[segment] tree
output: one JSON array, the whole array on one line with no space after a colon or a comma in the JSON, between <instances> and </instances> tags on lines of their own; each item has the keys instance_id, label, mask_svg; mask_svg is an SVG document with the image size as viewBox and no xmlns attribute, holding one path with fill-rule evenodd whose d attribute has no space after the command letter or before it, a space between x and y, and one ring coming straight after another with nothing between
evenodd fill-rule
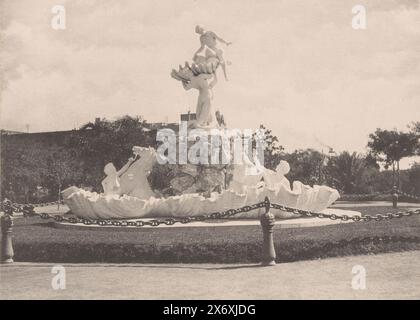
<instances>
[{"instance_id":1,"label":"tree","mask_svg":"<svg viewBox=\"0 0 420 320\"><path fill-rule=\"evenodd\" d=\"M338 189L345 194L366 193L373 192L371 185L371 181L373 177L379 170L375 162L372 162L370 156L365 157L354 152L350 154L349 152L345 151L334 157L330 157L327 166L328 176L332 184Z\"/></svg>"},{"instance_id":2,"label":"tree","mask_svg":"<svg viewBox=\"0 0 420 320\"><path fill-rule=\"evenodd\" d=\"M321 184L325 179L324 165L325 159L325 155L318 151L313 149L306 149L304 150L295 150L293 153L285 155L285 160L289 162L291 168L290 172L288 176L291 181L298 180L305 184L313 185L314 184Z\"/></svg>"},{"instance_id":3,"label":"tree","mask_svg":"<svg viewBox=\"0 0 420 320\"><path fill-rule=\"evenodd\" d=\"M119 118L113 122L106 119L97 119L94 123L90 123L84 126L85 130L76 131L66 141L67 146L76 152L76 157L82 162L84 183L93 187L95 190L100 191L100 183L104 176L103 169L106 163L113 162L117 168L125 164L132 152L133 145L146 146L155 146L156 142L154 135L146 130L146 122L140 117L131 117L127 115Z\"/></svg>"},{"instance_id":4,"label":"tree","mask_svg":"<svg viewBox=\"0 0 420 320\"><path fill-rule=\"evenodd\" d=\"M267 129L264 125L261 124L259 129L264 133L264 164L263 164L266 168L274 170L279 163L282 157L284 157L283 151L284 147L280 145L277 136L273 135L271 130ZM255 143L255 133L253 137Z\"/></svg>"},{"instance_id":5,"label":"tree","mask_svg":"<svg viewBox=\"0 0 420 320\"><path fill-rule=\"evenodd\" d=\"M368 147L373 155L376 156L379 161L384 162L386 170L392 164L393 174L393 182L395 186L395 170L397 170L397 184L400 189L399 170L399 163L402 158L414 155L418 146L418 137L412 132L407 133L395 130L383 130L378 128L375 132L369 135Z\"/></svg>"},{"instance_id":6,"label":"tree","mask_svg":"<svg viewBox=\"0 0 420 320\"><path fill-rule=\"evenodd\" d=\"M45 165L45 157L40 144L29 144L24 147L18 147L10 145L3 140L2 142L1 163L1 174L2 194L7 190L13 193L19 197L14 201L20 201L29 202L31 200L31 195L36 188L41 185L47 169Z\"/></svg>"},{"instance_id":7,"label":"tree","mask_svg":"<svg viewBox=\"0 0 420 320\"><path fill-rule=\"evenodd\" d=\"M409 126L410 131L415 137L416 135L417 140L415 153L416 155L420 155L420 121L416 121L418 122L412 122Z\"/></svg>"},{"instance_id":8,"label":"tree","mask_svg":"<svg viewBox=\"0 0 420 320\"><path fill-rule=\"evenodd\" d=\"M58 199L60 199L61 192L63 188L72 184L76 184L83 179L83 170L81 166L81 162L77 159L76 154L73 150L58 146L50 146L43 150L46 156L46 167L47 165L45 176L42 185L46 186L49 190L57 194Z\"/></svg>"},{"instance_id":9,"label":"tree","mask_svg":"<svg viewBox=\"0 0 420 320\"><path fill-rule=\"evenodd\" d=\"M418 195L420 195L420 163L415 163L408 171L408 177L409 183L407 188L406 189L409 194Z\"/></svg>"}]
</instances>

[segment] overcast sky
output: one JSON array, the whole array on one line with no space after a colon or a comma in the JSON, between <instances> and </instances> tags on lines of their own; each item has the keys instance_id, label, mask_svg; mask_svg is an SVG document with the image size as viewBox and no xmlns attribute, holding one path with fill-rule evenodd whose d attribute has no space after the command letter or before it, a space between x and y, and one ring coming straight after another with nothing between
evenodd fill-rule
<instances>
[{"instance_id":1,"label":"overcast sky","mask_svg":"<svg viewBox=\"0 0 420 320\"><path fill-rule=\"evenodd\" d=\"M72 129L98 117L112 118L126 114L144 116L147 121L178 121L180 112L194 111L197 92L183 90L181 84L170 77L170 70L192 58L193 53L199 46L199 38L193 28L199 23L234 44L225 49L225 59L233 63L228 69L230 79L227 83L220 74L218 84L214 91L214 103L224 114L229 127L254 128L262 123L273 130L287 150L310 147L326 149L326 144L338 150L364 151L369 133L378 127L405 129L409 122L420 119L420 15L419 0L336 1L222 0L171 1L141 0L124 1L84 0L59 1L55 0L0 0L1 41L0 46L1 128L24 131L27 123L31 132ZM354 30L351 25L352 7L359 3L365 5L367 12L367 30ZM66 9L66 30L51 29L51 6L62 3Z\"/></svg>"}]
</instances>

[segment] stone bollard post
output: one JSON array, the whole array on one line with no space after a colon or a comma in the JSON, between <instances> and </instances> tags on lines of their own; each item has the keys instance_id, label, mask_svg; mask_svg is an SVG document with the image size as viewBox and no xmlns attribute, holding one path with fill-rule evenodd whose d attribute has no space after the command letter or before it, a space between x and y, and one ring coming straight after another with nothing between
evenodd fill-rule
<instances>
[{"instance_id":1,"label":"stone bollard post","mask_svg":"<svg viewBox=\"0 0 420 320\"><path fill-rule=\"evenodd\" d=\"M14 254L12 242L12 235L13 219L11 215L6 213L0 218L1 224L1 263L14 263L13 258Z\"/></svg>"},{"instance_id":2,"label":"stone bollard post","mask_svg":"<svg viewBox=\"0 0 420 320\"><path fill-rule=\"evenodd\" d=\"M270 211L270 202L268 197L265 197L265 213L261 216L260 221L262 227L263 235L263 251L262 266L272 266L276 264L275 260L276 258L276 254L274 246L273 235L273 230L275 223L275 219L274 215Z\"/></svg>"},{"instance_id":3,"label":"stone bollard post","mask_svg":"<svg viewBox=\"0 0 420 320\"><path fill-rule=\"evenodd\" d=\"M392 191L392 200L393 208L397 208L398 204L398 190L396 186L393 186Z\"/></svg>"}]
</instances>

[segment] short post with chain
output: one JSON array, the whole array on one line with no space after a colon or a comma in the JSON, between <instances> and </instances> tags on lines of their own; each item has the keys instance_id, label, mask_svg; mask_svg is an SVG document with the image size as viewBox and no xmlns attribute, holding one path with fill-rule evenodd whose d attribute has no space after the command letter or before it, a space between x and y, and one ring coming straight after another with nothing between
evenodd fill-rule
<instances>
[{"instance_id":1,"label":"short post with chain","mask_svg":"<svg viewBox=\"0 0 420 320\"><path fill-rule=\"evenodd\" d=\"M393 208L397 208L398 204L398 190L396 186L394 185L392 189L392 200Z\"/></svg>"},{"instance_id":2,"label":"short post with chain","mask_svg":"<svg viewBox=\"0 0 420 320\"><path fill-rule=\"evenodd\" d=\"M272 266L276 264L275 260L276 258L276 254L274 246L273 235L273 230L275 223L275 219L274 215L270 211L270 201L268 197L265 197L264 204L265 202L265 213L261 215L260 222L262 227L263 235L263 250L262 265L267 266Z\"/></svg>"},{"instance_id":3,"label":"short post with chain","mask_svg":"<svg viewBox=\"0 0 420 320\"><path fill-rule=\"evenodd\" d=\"M13 263L13 258L14 254L12 240L12 234L13 220L12 215L5 212L1 218L0 217L1 225L1 263Z\"/></svg>"}]
</instances>

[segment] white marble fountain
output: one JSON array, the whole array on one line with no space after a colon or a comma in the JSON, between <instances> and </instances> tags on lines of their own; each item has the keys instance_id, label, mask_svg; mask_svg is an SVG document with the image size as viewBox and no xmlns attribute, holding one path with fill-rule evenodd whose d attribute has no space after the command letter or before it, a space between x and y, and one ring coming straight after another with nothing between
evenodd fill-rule
<instances>
[{"instance_id":1,"label":"white marble fountain","mask_svg":"<svg viewBox=\"0 0 420 320\"><path fill-rule=\"evenodd\" d=\"M104 172L107 176L102 183L104 193L91 192L75 187L71 187L63 191L64 200L74 214L80 217L96 219L170 217L191 216L232 209L261 202L267 195L271 202L295 208L321 212L339 198L339 192L327 186L307 186L296 180L292 185L285 176L289 171L289 164L282 160L275 171L265 168L255 156L247 156L244 150L241 154L242 163L178 163L168 161L169 157L152 148L134 147L133 149L134 155L118 172L112 163L105 166ZM196 31L200 36L200 47L194 55L191 63L186 63L177 70L172 70L171 76L180 82L185 90L198 89L198 99L195 120L188 123L188 130L198 130L207 137L216 129L219 136L225 136L227 128L221 112L213 110L212 101L213 89L217 82L217 71L221 68L227 80L226 67L222 50L218 48L218 43L229 44L211 31L207 31L200 27L196 27ZM162 171L170 174L164 179L166 184L165 188L157 188L149 182L148 176ZM297 215L273 209L273 214L278 218L295 218ZM258 218L259 210L236 215L232 218ZM180 146L180 131L175 136L175 145ZM186 149L192 147L192 141L187 137ZM341 211L333 210L338 217Z\"/></svg>"}]
</instances>

